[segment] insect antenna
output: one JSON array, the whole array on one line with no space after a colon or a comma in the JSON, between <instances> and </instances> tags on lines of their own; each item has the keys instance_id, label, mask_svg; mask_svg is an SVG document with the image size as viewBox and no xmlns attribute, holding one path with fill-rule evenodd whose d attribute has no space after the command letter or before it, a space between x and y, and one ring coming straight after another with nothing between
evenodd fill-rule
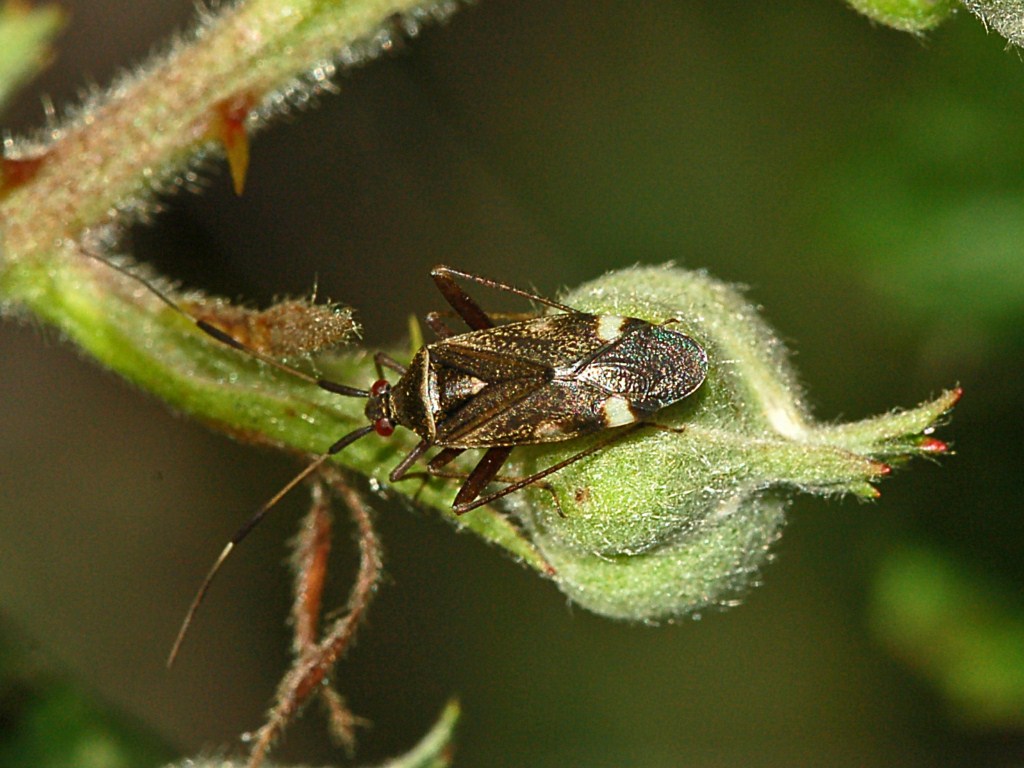
<instances>
[{"instance_id":1,"label":"insect antenna","mask_svg":"<svg viewBox=\"0 0 1024 768\"><path fill-rule=\"evenodd\" d=\"M309 374L245 344L221 329L205 320L195 317L147 279L125 267L85 248L84 253L143 286L168 307L195 325L198 330L221 343L258 360L274 368L333 393L353 397L369 397L369 391L341 384Z\"/></svg>"},{"instance_id":2,"label":"insect antenna","mask_svg":"<svg viewBox=\"0 0 1024 768\"><path fill-rule=\"evenodd\" d=\"M217 574L232 551L265 517L280 500L300 483L318 470L326 461L352 443L375 430L375 425L369 424L352 431L336 441L323 453L318 456L253 513L249 519L234 533L211 567L190 604L167 659L167 667L173 665L196 614ZM279 370L334 394L350 397L368 398L372 395L369 390L353 387L314 376L278 360L242 342L223 330L201 318L193 316L166 293L144 277L88 249L82 249L84 253L143 286L169 308L194 324L201 332L219 342Z\"/></svg>"},{"instance_id":3,"label":"insect antenna","mask_svg":"<svg viewBox=\"0 0 1024 768\"><path fill-rule=\"evenodd\" d=\"M173 644L167 660L167 668L171 667L179 653L190 626L214 579L231 552L264 519L267 514L281 499L301 482L318 470L327 460L360 438L374 431L374 425L370 424L354 430L338 440L325 452L317 457L266 502L235 532L216 559L200 586L189 607Z\"/></svg>"}]
</instances>

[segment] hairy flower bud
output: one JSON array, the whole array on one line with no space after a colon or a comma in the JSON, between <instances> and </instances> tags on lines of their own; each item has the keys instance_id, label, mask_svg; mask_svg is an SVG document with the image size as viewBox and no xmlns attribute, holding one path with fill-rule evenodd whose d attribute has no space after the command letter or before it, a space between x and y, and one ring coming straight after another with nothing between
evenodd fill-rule
<instances>
[{"instance_id":1,"label":"hairy flower bud","mask_svg":"<svg viewBox=\"0 0 1024 768\"><path fill-rule=\"evenodd\" d=\"M623 619L650 621L671 619L707 606L725 604L751 581L782 527L788 488L820 494L850 493L871 499L877 495L872 483L891 471L886 461L945 450L944 444L924 436L960 396L957 389L917 408L847 425L816 425L805 406L779 340L737 290L702 273L666 267L624 269L586 284L562 298L566 304L589 312L632 316L658 323L673 318L672 327L696 339L706 350L710 368L703 386L687 399L656 414L656 422L672 430L644 428L549 477L550 484L509 499L534 544L554 569L557 583L575 602L597 613ZM525 449L524 471L533 472L580 451L577 445Z\"/></svg>"}]
</instances>

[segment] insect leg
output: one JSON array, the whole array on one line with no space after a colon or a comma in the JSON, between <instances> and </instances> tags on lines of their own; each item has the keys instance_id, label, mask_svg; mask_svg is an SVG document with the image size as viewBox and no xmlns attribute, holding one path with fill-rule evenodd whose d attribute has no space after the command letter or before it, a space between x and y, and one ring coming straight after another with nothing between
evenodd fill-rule
<instances>
[{"instance_id":1,"label":"insect leg","mask_svg":"<svg viewBox=\"0 0 1024 768\"><path fill-rule=\"evenodd\" d=\"M456 284L454 278L459 277L493 289L499 290L514 294L568 313L573 313L577 311L573 308L546 298L485 277L462 271L443 265L438 265L431 270L431 275L439 289L452 306L462 315L460 310L449 296L449 291L456 292L469 299L467 294ZM447 287L441 287L444 282Z\"/></svg>"},{"instance_id":2,"label":"insect leg","mask_svg":"<svg viewBox=\"0 0 1024 768\"><path fill-rule=\"evenodd\" d=\"M550 475L576 462L601 450L631 434L639 428L647 426L661 426L649 424L645 422L637 422L594 443L590 446L571 456L545 469L527 477L520 479L497 491L468 501L460 504L458 497L453 507L456 514L460 515L496 500L537 482Z\"/></svg>"},{"instance_id":3,"label":"insect leg","mask_svg":"<svg viewBox=\"0 0 1024 768\"><path fill-rule=\"evenodd\" d=\"M442 450L432 458L428 465L429 471L433 474L441 468L447 465L463 453L467 449L447 447ZM466 475L462 474L460 479L465 479Z\"/></svg>"},{"instance_id":4,"label":"insect leg","mask_svg":"<svg viewBox=\"0 0 1024 768\"><path fill-rule=\"evenodd\" d=\"M408 470L426 451L432 444L424 438L411 450L389 474L389 480L392 482L397 482L408 476Z\"/></svg>"},{"instance_id":5,"label":"insect leg","mask_svg":"<svg viewBox=\"0 0 1024 768\"><path fill-rule=\"evenodd\" d=\"M419 443L389 474L389 480L396 482L404 480L420 479L420 486L411 498L415 501L431 477L439 476L444 477L449 476L438 471L423 471L409 472L408 470L423 454L432 444L424 440ZM463 453L465 449L445 448L430 461L431 466L443 466L456 458ZM453 477L463 480L467 477L464 473Z\"/></svg>"},{"instance_id":6,"label":"insect leg","mask_svg":"<svg viewBox=\"0 0 1024 768\"><path fill-rule=\"evenodd\" d=\"M471 504L473 500L478 498L483 489L494 479L509 456L513 446L496 446L488 449L468 476L457 494L452 508L460 515L462 508L470 509L479 505ZM428 466L428 471L437 468L432 461Z\"/></svg>"},{"instance_id":7,"label":"insect leg","mask_svg":"<svg viewBox=\"0 0 1024 768\"><path fill-rule=\"evenodd\" d=\"M494 327L494 323L484 310L455 282L452 275L468 276L463 273L457 272L445 266L438 266L431 270L431 276L436 286L446 300L472 330L481 330Z\"/></svg>"},{"instance_id":8,"label":"insect leg","mask_svg":"<svg viewBox=\"0 0 1024 768\"><path fill-rule=\"evenodd\" d=\"M425 316L424 321L439 339L445 339L458 334L445 323L444 318L457 316L455 312L449 311L442 312L432 311ZM499 320L503 323L510 322L516 322L537 319L538 312L489 312L488 316L492 321Z\"/></svg>"},{"instance_id":9,"label":"insect leg","mask_svg":"<svg viewBox=\"0 0 1024 768\"><path fill-rule=\"evenodd\" d=\"M468 479L469 473L463 472L449 471L442 469L435 469L428 472L418 473L423 475L427 478L432 477L464 481ZM534 485L536 487L544 490L551 494L552 501L560 517L566 517L562 511L561 505L556 493L549 483L540 479ZM496 474L490 481L512 484L517 482L522 478L509 476L500 474ZM413 476L407 474L407 478Z\"/></svg>"},{"instance_id":10,"label":"insect leg","mask_svg":"<svg viewBox=\"0 0 1024 768\"><path fill-rule=\"evenodd\" d=\"M425 316L424 320L427 325L435 334L440 339L444 339L452 337L457 334L444 321L440 312L430 312Z\"/></svg>"},{"instance_id":11,"label":"insect leg","mask_svg":"<svg viewBox=\"0 0 1024 768\"><path fill-rule=\"evenodd\" d=\"M381 351L377 351L374 356L374 361L378 378L384 378L382 369L387 368L399 374L400 376L406 374L407 368L399 363L386 353Z\"/></svg>"}]
</instances>

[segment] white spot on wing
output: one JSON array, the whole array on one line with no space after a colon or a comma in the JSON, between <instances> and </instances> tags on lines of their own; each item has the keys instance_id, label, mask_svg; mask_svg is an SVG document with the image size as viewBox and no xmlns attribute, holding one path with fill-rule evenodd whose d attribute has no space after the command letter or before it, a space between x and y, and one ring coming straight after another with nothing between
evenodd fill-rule
<instances>
[{"instance_id":1,"label":"white spot on wing","mask_svg":"<svg viewBox=\"0 0 1024 768\"><path fill-rule=\"evenodd\" d=\"M637 418L627 400L623 398L613 396L607 398L602 406L602 410L606 427L612 427L621 426L636 422Z\"/></svg>"},{"instance_id":2,"label":"white spot on wing","mask_svg":"<svg viewBox=\"0 0 1024 768\"><path fill-rule=\"evenodd\" d=\"M621 335L626 318L620 316L610 315L599 315L597 319L597 324L596 333L599 339L605 342L610 342L618 339Z\"/></svg>"}]
</instances>

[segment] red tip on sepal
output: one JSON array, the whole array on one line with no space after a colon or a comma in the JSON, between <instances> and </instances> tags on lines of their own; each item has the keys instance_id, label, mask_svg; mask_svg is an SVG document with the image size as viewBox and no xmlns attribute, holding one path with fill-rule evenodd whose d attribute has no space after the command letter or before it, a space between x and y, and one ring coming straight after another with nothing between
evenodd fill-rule
<instances>
[{"instance_id":1,"label":"red tip on sepal","mask_svg":"<svg viewBox=\"0 0 1024 768\"><path fill-rule=\"evenodd\" d=\"M878 477L882 477L890 475L893 470L890 465L882 462L874 461L872 464L873 476Z\"/></svg>"},{"instance_id":2,"label":"red tip on sepal","mask_svg":"<svg viewBox=\"0 0 1024 768\"><path fill-rule=\"evenodd\" d=\"M946 453L949 451L949 447L947 443L937 439L929 437L924 437L920 442L918 448L923 452L939 454Z\"/></svg>"}]
</instances>

